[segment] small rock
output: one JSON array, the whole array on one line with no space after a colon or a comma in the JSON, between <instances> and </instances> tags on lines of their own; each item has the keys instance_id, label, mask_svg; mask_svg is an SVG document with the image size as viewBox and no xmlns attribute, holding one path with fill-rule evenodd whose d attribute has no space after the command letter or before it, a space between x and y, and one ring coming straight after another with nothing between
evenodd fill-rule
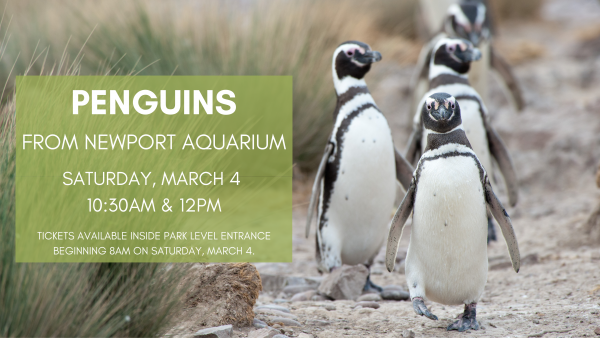
<instances>
[{"instance_id":1,"label":"small rock","mask_svg":"<svg viewBox=\"0 0 600 338\"><path fill-rule=\"evenodd\" d=\"M535 324L540 324L540 321L538 319L534 319L533 322Z\"/></svg>"},{"instance_id":2,"label":"small rock","mask_svg":"<svg viewBox=\"0 0 600 338\"><path fill-rule=\"evenodd\" d=\"M407 300L411 297L409 293L405 291L395 290L384 290L381 294L382 299L386 300L390 300L401 301Z\"/></svg>"},{"instance_id":3,"label":"small rock","mask_svg":"<svg viewBox=\"0 0 600 338\"><path fill-rule=\"evenodd\" d=\"M387 285L382 287L382 289L385 291L390 290L394 290L405 291L403 287L399 285Z\"/></svg>"},{"instance_id":4,"label":"small rock","mask_svg":"<svg viewBox=\"0 0 600 338\"><path fill-rule=\"evenodd\" d=\"M289 336L281 334L276 334L278 335L273 336L273 338L290 338Z\"/></svg>"},{"instance_id":5,"label":"small rock","mask_svg":"<svg viewBox=\"0 0 600 338\"><path fill-rule=\"evenodd\" d=\"M359 301L361 302L357 302L355 307L369 308L376 309L380 308L380 304L376 302L368 301Z\"/></svg>"},{"instance_id":6,"label":"small rock","mask_svg":"<svg viewBox=\"0 0 600 338\"><path fill-rule=\"evenodd\" d=\"M402 333L402 337L407 338L413 338L415 337L415 333L411 330L404 330Z\"/></svg>"},{"instance_id":7,"label":"small rock","mask_svg":"<svg viewBox=\"0 0 600 338\"><path fill-rule=\"evenodd\" d=\"M360 264L355 266L344 265L330 273L322 282L318 289L319 293L335 300L346 299L354 300L361 296L362 291L367 279L369 271L364 265Z\"/></svg>"},{"instance_id":8,"label":"small rock","mask_svg":"<svg viewBox=\"0 0 600 338\"><path fill-rule=\"evenodd\" d=\"M263 321L256 318L253 321L253 326L257 328L266 328L268 325Z\"/></svg>"},{"instance_id":9,"label":"small rock","mask_svg":"<svg viewBox=\"0 0 600 338\"><path fill-rule=\"evenodd\" d=\"M286 286L283 290L282 292L289 295L294 295L303 292L311 290L316 290L319 286L315 284L312 285L294 285Z\"/></svg>"},{"instance_id":10,"label":"small rock","mask_svg":"<svg viewBox=\"0 0 600 338\"><path fill-rule=\"evenodd\" d=\"M262 328L262 329L254 331L252 331L248 334L248 338L271 338L279 334L279 331L276 330L271 328Z\"/></svg>"},{"instance_id":11,"label":"small rock","mask_svg":"<svg viewBox=\"0 0 600 338\"><path fill-rule=\"evenodd\" d=\"M594 331L595 334L600 336L600 327L596 327Z\"/></svg>"},{"instance_id":12,"label":"small rock","mask_svg":"<svg viewBox=\"0 0 600 338\"><path fill-rule=\"evenodd\" d=\"M274 303L278 304L282 303L286 303L290 302L290 301L286 299L276 298L278 299L274 299L273 302Z\"/></svg>"},{"instance_id":13,"label":"small rock","mask_svg":"<svg viewBox=\"0 0 600 338\"><path fill-rule=\"evenodd\" d=\"M365 301L369 301L374 302L383 300L379 293L367 293L369 294L365 294L357 298L357 302Z\"/></svg>"},{"instance_id":14,"label":"small rock","mask_svg":"<svg viewBox=\"0 0 600 338\"><path fill-rule=\"evenodd\" d=\"M224 326L214 327L208 328L197 331L194 335L194 337L215 338L230 338L233 333L233 326L231 325L222 325Z\"/></svg>"},{"instance_id":15,"label":"small rock","mask_svg":"<svg viewBox=\"0 0 600 338\"><path fill-rule=\"evenodd\" d=\"M312 297L311 296L311 301L330 301L332 300L327 297L322 295L317 294Z\"/></svg>"},{"instance_id":16,"label":"small rock","mask_svg":"<svg viewBox=\"0 0 600 338\"><path fill-rule=\"evenodd\" d=\"M258 309L263 309L261 308L277 310L282 312L291 313L289 309L286 307L272 304L268 304L266 305L262 305L255 308Z\"/></svg>"},{"instance_id":17,"label":"small rock","mask_svg":"<svg viewBox=\"0 0 600 338\"><path fill-rule=\"evenodd\" d=\"M331 322L322 320L312 319L310 319L306 321L306 324L312 326L326 326L331 324Z\"/></svg>"},{"instance_id":18,"label":"small rock","mask_svg":"<svg viewBox=\"0 0 600 338\"><path fill-rule=\"evenodd\" d=\"M297 316L294 315L290 313L286 313L278 310L262 308L263 309L256 309L254 310L255 314L259 315L259 314L272 316L277 317L282 317L297 320Z\"/></svg>"},{"instance_id":19,"label":"small rock","mask_svg":"<svg viewBox=\"0 0 600 338\"><path fill-rule=\"evenodd\" d=\"M300 338L313 338L315 337L311 334L309 334L301 332L302 333L299 333L297 337Z\"/></svg>"},{"instance_id":20,"label":"small rock","mask_svg":"<svg viewBox=\"0 0 600 338\"><path fill-rule=\"evenodd\" d=\"M269 317L267 321L269 323L272 325L275 324L279 324L283 326L301 326L301 324L295 320L283 317Z\"/></svg>"},{"instance_id":21,"label":"small rock","mask_svg":"<svg viewBox=\"0 0 600 338\"><path fill-rule=\"evenodd\" d=\"M310 301L312 298L312 297L317 295L317 291L315 290L308 290L310 291L301 292L294 295L291 299L292 302L306 301Z\"/></svg>"},{"instance_id":22,"label":"small rock","mask_svg":"<svg viewBox=\"0 0 600 338\"><path fill-rule=\"evenodd\" d=\"M336 306L329 304L328 304L324 306L325 309L329 311L334 311L336 310Z\"/></svg>"}]
</instances>

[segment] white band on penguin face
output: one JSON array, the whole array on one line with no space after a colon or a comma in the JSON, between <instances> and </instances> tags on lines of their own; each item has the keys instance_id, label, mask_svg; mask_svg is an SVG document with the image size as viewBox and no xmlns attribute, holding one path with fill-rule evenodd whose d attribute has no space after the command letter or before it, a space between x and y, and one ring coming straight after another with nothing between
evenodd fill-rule
<instances>
[{"instance_id":1,"label":"white band on penguin face","mask_svg":"<svg viewBox=\"0 0 600 338\"><path fill-rule=\"evenodd\" d=\"M462 10L458 4L452 4L448 9L448 15L454 15L455 19L456 19L457 23L465 27L470 27L471 23Z\"/></svg>"},{"instance_id":2,"label":"white band on penguin face","mask_svg":"<svg viewBox=\"0 0 600 338\"><path fill-rule=\"evenodd\" d=\"M348 44L344 44L338 47L335 51L333 55L332 64L332 75L335 89L337 94L340 95L346 92L349 88L354 87L361 87L366 86L366 82L362 79L357 79L350 76L346 76L341 79L338 76L336 68L336 59L340 52L346 52L351 49L356 49L360 51L364 54L366 51L360 46L356 44L350 43ZM362 66L362 64L355 62L357 65Z\"/></svg>"}]
</instances>

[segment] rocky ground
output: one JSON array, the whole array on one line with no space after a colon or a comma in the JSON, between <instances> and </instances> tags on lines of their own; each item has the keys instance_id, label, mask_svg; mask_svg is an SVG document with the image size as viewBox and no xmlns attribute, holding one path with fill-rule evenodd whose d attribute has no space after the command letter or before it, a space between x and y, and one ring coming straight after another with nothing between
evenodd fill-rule
<instances>
[{"instance_id":1,"label":"rocky ground","mask_svg":"<svg viewBox=\"0 0 600 338\"><path fill-rule=\"evenodd\" d=\"M505 337L576 337L600 335L600 245L586 233L586 219L600 203L600 191L595 184L595 175L600 156L600 44L592 38L600 36L600 2L592 0L547 0L539 19L528 22L503 22L496 40L497 47L514 65L514 70L523 88L527 106L523 112L517 113L506 100L497 84L491 85L489 106L494 126L500 133L511 153L521 182L520 200L516 208L508 208L518 237L523 264L518 275L512 270L503 238L489 246L490 271L484 293L476 313L482 329L465 333L446 332L445 328L462 312L462 307L427 303L440 320L434 321L415 315L410 302L385 300L359 307L351 300L330 301L326 300L290 301L291 294L280 292L283 284L288 283L288 291L314 289L320 280L314 259L314 223L310 239L304 239L305 218L312 177L298 177L294 184L293 243L293 263L256 263L266 289L259 296L255 310L258 318L267 321L277 315L298 322L300 326L281 325L271 320L272 326L291 337L447 337L460 336ZM410 131L407 86L412 67L402 67L392 63L384 63L374 66L371 76L379 83L370 89L392 127L396 145L402 150ZM383 266L383 248L372 269L372 278L376 284L406 286L402 264L391 274ZM233 330L233 337L271 337L270 329L246 328ZM269 304L285 307L286 315L256 308ZM407 248L410 232L410 220L400 246L400 259Z\"/></svg>"}]
</instances>

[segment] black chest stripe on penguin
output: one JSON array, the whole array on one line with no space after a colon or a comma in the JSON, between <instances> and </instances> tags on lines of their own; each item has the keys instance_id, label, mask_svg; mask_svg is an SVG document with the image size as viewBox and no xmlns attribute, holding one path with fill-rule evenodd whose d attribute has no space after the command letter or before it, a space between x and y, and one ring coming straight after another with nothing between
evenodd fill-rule
<instances>
[{"instance_id":1,"label":"black chest stripe on penguin","mask_svg":"<svg viewBox=\"0 0 600 338\"><path fill-rule=\"evenodd\" d=\"M344 144L343 145L344 135L354 119L364 111L370 108L374 108L379 111L376 105L372 103L368 103L358 107L343 120L336 132L335 136L336 148L334 152L335 153L333 162L328 162L324 173L323 208L319 225L319 230L323 227L327 221L326 216L330 201L333 191L333 187L338 177L340 168L341 156Z\"/></svg>"},{"instance_id":2,"label":"black chest stripe on penguin","mask_svg":"<svg viewBox=\"0 0 600 338\"><path fill-rule=\"evenodd\" d=\"M415 195L418 188L419 181L423 167L427 161L430 161L452 157L460 156L469 157L473 158L474 162L478 169L480 178L480 182L482 183L482 188L485 181L485 172L475 154L464 152L455 151L451 152L445 153L439 155L428 157L424 157L421 159L415 175L415 184L416 186L415 191Z\"/></svg>"}]
</instances>

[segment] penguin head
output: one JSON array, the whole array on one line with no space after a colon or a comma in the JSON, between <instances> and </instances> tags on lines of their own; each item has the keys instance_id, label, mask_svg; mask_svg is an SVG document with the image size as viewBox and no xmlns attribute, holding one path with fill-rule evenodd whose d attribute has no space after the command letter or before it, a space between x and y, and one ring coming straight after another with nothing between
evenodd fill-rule
<instances>
[{"instance_id":1,"label":"penguin head","mask_svg":"<svg viewBox=\"0 0 600 338\"><path fill-rule=\"evenodd\" d=\"M444 30L448 35L465 39L477 46L483 41L489 39L490 33L489 24L486 13L486 6L479 1L473 0L471 1L466 1L460 4L454 4L449 7L444 25Z\"/></svg>"},{"instance_id":2,"label":"penguin head","mask_svg":"<svg viewBox=\"0 0 600 338\"><path fill-rule=\"evenodd\" d=\"M422 107L421 114L422 120L426 129L439 133L445 133L450 131L462 124L461 113L459 105L454 97L446 93L436 93L427 97Z\"/></svg>"},{"instance_id":3,"label":"penguin head","mask_svg":"<svg viewBox=\"0 0 600 338\"><path fill-rule=\"evenodd\" d=\"M382 57L380 53L376 51L372 51L369 45L358 41L347 41L338 46L333 55L332 66L333 77L338 95L345 91L340 88L340 82L344 81L345 79L351 82L355 80L362 80L367 72L369 71L372 63L380 61Z\"/></svg>"},{"instance_id":4,"label":"penguin head","mask_svg":"<svg viewBox=\"0 0 600 338\"><path fill-rule=\"evenodd\" d=\"M469 41L464 39L442 38L436 44L434 48L434 54L431 60L431 68L438 67L444 67L450 69L450 73L465 74L469 71L471 62L479 60L481 57L481 52Z\"/></svg>"}]
</instances>

